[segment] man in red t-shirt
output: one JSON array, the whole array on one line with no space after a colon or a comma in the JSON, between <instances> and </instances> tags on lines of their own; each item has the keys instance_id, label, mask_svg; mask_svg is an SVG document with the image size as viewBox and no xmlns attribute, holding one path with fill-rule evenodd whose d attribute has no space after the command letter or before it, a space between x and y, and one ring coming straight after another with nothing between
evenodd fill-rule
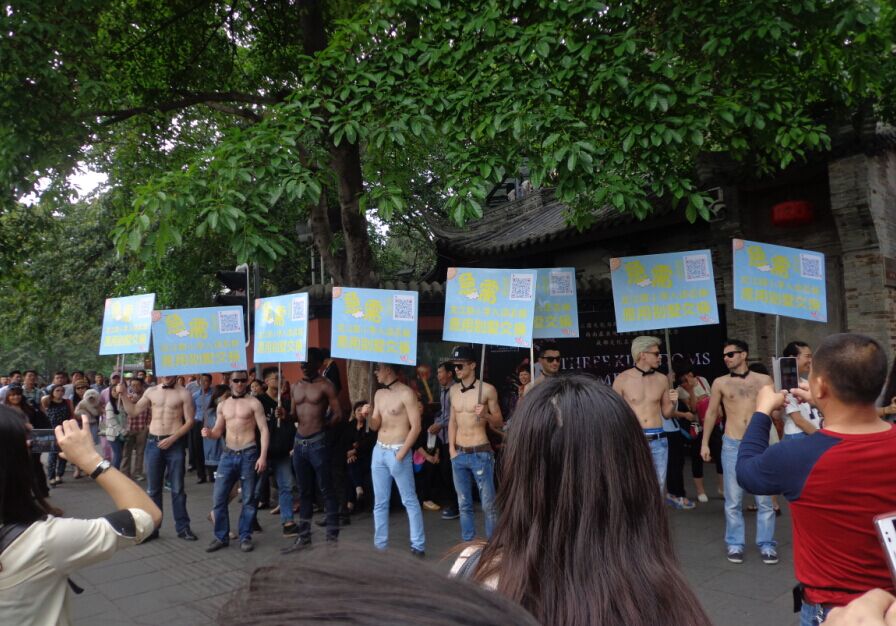
<instances>
[{"instance_id":1,"label":"man in red t-shirt","mask_svg":"<svg viewBox=\"0 0 896 626\"><path fill-rule=\"evenodd\" d=\"M859 334L836 334L825 339L815 352L806 390L793 389L789 392L817 407L824 416L823 428L803 439L787 440L769 448L770 413L784 404L785 394L766 387L757 397L757 413L753 416L740 448L736 468L739 485L754 494L783 494L791 504L795 573L800 585L802 603L801 624L819 624L832 608L844 605L872 588L895 591L873 524L874 516L896 510L896 463L896 429L880 419L874 406L887 376L887 358L879 342Z\"/></svg>"}]
</instances>

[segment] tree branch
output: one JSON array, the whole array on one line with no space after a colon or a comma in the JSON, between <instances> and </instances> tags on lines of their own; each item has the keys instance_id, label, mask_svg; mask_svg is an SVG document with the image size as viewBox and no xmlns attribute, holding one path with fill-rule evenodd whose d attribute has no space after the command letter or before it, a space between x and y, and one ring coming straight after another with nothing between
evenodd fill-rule
<instances>
[{"instance_id":1,"label":"tree branch","mask_svg":"<svg viewBox=\"0 0 896 626\"><path fill-rule=\"evenodd\" d=\"M181 98L151 105L126 109L94 112L93 115L107 118L100 122L103 126L114 124L132 117L145 114L177 110L200 104L205 104L210 106L214 103L228 103L237 102L261 105L273 105L283 102L289 93L282 91L269 96L228 91L229 92L185 92L177 93ZM246 117L243 109L225 111Z\"/></svg>"}]
</instances>

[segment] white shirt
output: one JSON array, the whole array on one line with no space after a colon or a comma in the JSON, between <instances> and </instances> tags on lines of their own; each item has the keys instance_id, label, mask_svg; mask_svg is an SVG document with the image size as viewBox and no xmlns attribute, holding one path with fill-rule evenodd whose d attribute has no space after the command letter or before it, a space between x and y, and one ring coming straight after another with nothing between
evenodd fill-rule
<instances>
[{"instance_id":1,"label":"white shirt","mask_svg":"<svg viewBox=\"0 0 896 626\"><path fill-rule=\"evenodd\" d=\"M132 538L119 534L105 518L89 519L53 518L34 523L17 538L0 556L0 623L19 626L69 625L69 589L67 578L74 571L109 558L119 549L134 545L144 540L154 529L150 514L140 509L129 509L135 522L136 536Z\"/></svg>"},{"instance_id":2,"label":"white shirt","mask_svg":"<svg viewBox=\"0 0 896 626\"><path fill-rule=\"evenodd\" d=\"M784 435L800 434L804 432L792 419L791 414L798 413L805 419L814 425L817 429L821 429L821 422L822 418L817 409L808 403L799 401L795 397L788 393L787 396L787 403L784 409ZM805 378L800 380L805 382Z\"/></svg>"}]
</instances>

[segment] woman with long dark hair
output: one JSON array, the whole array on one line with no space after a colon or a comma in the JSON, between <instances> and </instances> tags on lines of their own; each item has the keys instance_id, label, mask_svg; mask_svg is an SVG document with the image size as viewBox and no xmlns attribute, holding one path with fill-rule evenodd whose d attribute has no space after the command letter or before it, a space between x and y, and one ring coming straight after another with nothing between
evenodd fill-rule
<instances>
[{"instance_id":1,"label":"woman with long dark hair","mask_svg":"<svg viewBox=\"0 0 896 626\"><path fill-rule=\"evenodd\" d=\"M41 399L42 408L50 423L50 427L54 428L61 425L65 421L71 419L74 415L73 406L70 400L64 398L65 390L64 384L52 384L49 389L49 394ZM50 485L55 487L63 482L63 478L67 463L65 459L60 456L58 451L55 447L52 451L48 453L48 472Z\"/></svg>"},{"instance_id":2,"label":"woman with long dark hair","mask_svg":"<svg viewBox=\"0 0 896 626\"><path fill-rule=\"evenodd\" d=\"M634 413L620 396L595 379L584 374L549 378L526 394L518 406L507 440L498 506L501 513L491 539L483 547L466 549L453 570L495 589L531 612L540 623L579 626L601 624L701 626L711 624L680 570L674 551L650 451Z\"/></svg>"},{"instance_id":3,"label":"woman with long dark hair","mask_svg":"<svg viewBox=\"0 0 896 626\"><path fill-rule=\"evenodd\" d=\"M12 410L32 428L49 428L49 423L45 415L36 409L24 399L23 386L19 383L10 384L4 404ZM41 460L41 454L31 454L30 461L32 465L35 488L42 497L49 497L49 487L46 475Z\"/></svg>"},{"instance_id":4,"label":"woman with long dark hair","mask_svg":"<svg viewBox=\"0 0 896 626\"><path fill-rule=\"evenodd\" d=\"M127 429L127 417L119 402L120 391L117 385L109 388L109 400L105 407L105 413L101 427L103 435L111 448L111 462L113 467L119 470L122 456L122 451Z\"/></svg>"},{"instance_id":5,"label":"woman with long dark hair","mask_svg":"<svg viewBox=\"0 0 896 626\"><path fill-rule=\"evenodd\" d=\"M83 417L81 425L71 419L55 429L57 444L70 462L95 478L97 484L109 494L119 510L105 517L89 520L53 517L62 513L51 506L33 487L33 470L29 461L28 426L16 411L0 405L0 541L5 547L0 554L0 615L4 624L70 624L67 577L70 572L111 557L118 549L133 545L148 536L161 522L161 512L148 497L144 490L102 460L94 446L87 418Z\"/></svg>"}]
</instances>

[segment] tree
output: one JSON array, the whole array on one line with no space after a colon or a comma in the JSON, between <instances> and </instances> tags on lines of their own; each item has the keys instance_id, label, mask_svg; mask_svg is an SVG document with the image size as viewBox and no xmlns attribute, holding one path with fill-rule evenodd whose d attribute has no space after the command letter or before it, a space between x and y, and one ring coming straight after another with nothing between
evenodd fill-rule
<instances>
[{"instance_id":1,"label":"tree","mask_svg":"<svg viewBox=\"0 0 896 626\"><path fill-rule=\"evenodd\" d=\"M725 152L761 171L784 166L831 145L826 125L846 119L868 101L876 102L881 116L892 114L894 7L874 0L711 2L702 0L598 2L387 0L379 3L256 1L114 3L78 0L61 5L26 1L8 4L3 32L13 33L0 64L3 124L0 128L0 178L8 198L18 197L43 174L57 181L79 158L113 172L112 184L124 186L115 236L121 250L149 259L209 240L222 242L238 258L270 266L290 256L286 231L271 227L279 221L309 219L316 243L337 283L372 285L376 271L364 209L375 209L381 219L441 209L458 222L479 216L488 187L525 163L535 185L554 186L579 226L588 225L592 210L608 204L644 217L658 198L680 205L691 220L706 214L704 196L694 175L694 162L701 152ZM409 191L424 181L432 187L429 197L444 198L443 207L409 208Z\"/></svg>"}]
</instances>

